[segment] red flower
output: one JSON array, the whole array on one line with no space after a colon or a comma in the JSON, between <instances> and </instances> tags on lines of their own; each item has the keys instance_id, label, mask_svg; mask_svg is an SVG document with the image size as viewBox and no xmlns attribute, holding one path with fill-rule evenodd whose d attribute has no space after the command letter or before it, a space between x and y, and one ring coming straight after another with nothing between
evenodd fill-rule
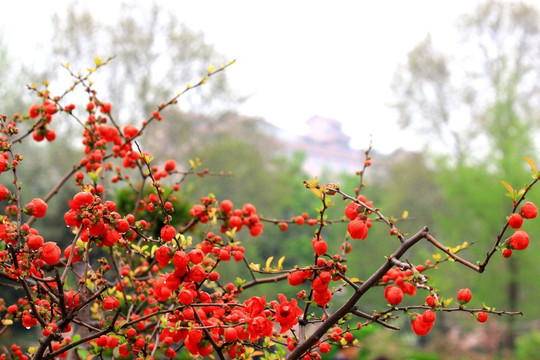
<instances>
[{"instance_id":1,"label":"red flower","mask_svg":"<svg viewBox=\"0 0 540 360\"><path fill-rule=\"evenodd\" d=\"M250 341L254 341L262 337L268 336L272 336L273 323L267 318L263 315L257 315L251 319L248 325L247 330L248 336L249 334Z\"/></svg>"},{"instance_id":2,"label":"red flower","mask_svg":"<svg viewBox=\"0 0 540 360\"><path fill-rule=\"evenodd\" d=\"M10 194L10 190L5 187L4 185L0 185L0 201L1 201L7 198Z\"/></svg>"},{"instance_id":3,"label":"red flower","mask_svg":"<svg viewBox=\"0 0 540 360\"><path fill-rule=\"evenodd\" d=\"M296 286L301 284L311 275L310 271L300 270L302 271L293 271L289 273L287 277L288 281L291 286Z\"/></svg>"},{"instance_id":4,"label":"red flower","mask_svg":"<svg viewBox=\"0 0 540 360\"><path fill-rule=\"evenodd\" d=\"M166 246L167 245L162 245L162 246L158 248L155 254L155 257L158 262L159 267L162 268L168 265L172 257L171 255L172 249Z\"/></svg>"},{"instance_id":5,"label":"red flower","mask_svg":"<svg viewBox=\"0 0 540 360\"><path fill-rule=\"evenodd\" d=\"M46 202L41 199L37 198L34 198L31 202L25 205L28 215L34 216L39 218L45 216L48 206Z\"/></svg>"},{"instance_id":6,"label":"red flower","mask_svg":"<svg viewBox=\"0 0 540 360\"><path fill-rule=\"evenodd\" d=\"M126 125L123 129L126 140L130 140L136 136L139 132L139 131L135 126L131 125Z\"/></svg>"},{"instance_id":7,"label":"red flower","mask_svg":"<svg viewBox=\"0 0 540 360\"><path fill-rule=\"evenodd\" d=\"M128 346L129 346L128 343L125 343L121 345L120 344L119 351L120 356L124 357L128 357L130 354Z\"/></svg>"},{"instance_id":8,"label":"red flower","mask_svg":"<svg viewBox=\"0 0 540 360\"><path fill-rule=\"evenodd\" d=\"M538 209L536 205L531 202L527 202L521 207L520 212L523 217L527 219L532 219L536 217L538 213Z\"/></svg>"},{"instance_id":9,"label":"red flower","mask_svg":"<svg viewBox=\"0 0 540 360\"><path fill-rule=\"evenodd\" d=\"M288 302L286 296L282 294L278 294L278 297L281 303L273 302L273 307L276 312L275 317L275 321L279 323L281 327L280 334L285 332L298 323L298 317L304 313L300 308L298 308L296 299L291 299L291 302Z\"/></svg>"},{"instance_id":10,"label":"red flower","mask_svg":"<svg viewBox=\"0 0 540 360\"><path fill-rule=\"evenodd\" d=\"M233 204L232 201L225 199L227 200L223 200L220 205L221 209L223 212L227 213L231 212L233 208Z\"/></svg>"},{"instance_id":11,"label":"red flower","mask_svg":"<svg viewBox=\"0 0 540 360\"><path fill-rule=\"evenodd\" d=\"M434 318L433 316L433 321L429 322L432 318L429 314L425 319L423 315L415 314L415 318L411 321L412 329L416 335L422 336L427 334L431 329L434 323Z\"/></svg>"},{"instance_id":12,"label":"red flower","mask_svg":"<svg viewBox=\"0 0 540 360\"><path fill-rule=\"evenodd\" d=\"M176 164L175 160L169 159L171 160L167 160L165 164L165 170L168 172L170 172L176 169Z\"/></svg>"},{"instance_id":13,"label":"red flower","mask_svg":"<svg viewBox=\"0 0 540 360\"><path fill-rule=\"evenodd\" d=\"M109 337L106 335L102 335L96 339L96 345L100 347L106 347L108 343Z\"/></svg>"},{"instance_id":14,"label":"red flower","mask_svg":"<svg viewBox=\"0 0 540 360\"><path fill-rule=\"evenodd\" d=\"M538 213L538 209L535 204L529 201L524 204L523 205L519 211L522 216L526 219L534 219Z\"/></svg>"},{"instance_id":15,"label":"red flower","mask_svg":"<svg viewBox=\"0 0 540 360\"><path fill-rule=\"evenodd\" d=\"M319 349L321 353L326 353L330 352L331 348L331 345L329 343L325 342L319 345Z\"/></svg>"},{"instance_id":16,"label":"red flower","mask_svg":"<svg viewBox=\"0 0 540 360\"><path fill-rule=\"evenodd\" d=\"M400 288L393 286L387 286L385 290L385 297L388 303L392 305L397 305L402 301L403 297L403 292Z\"/></svg>"},{"instance_id":17,"label":"red flower","mask_svg":"<svg viewBox=\"0 0 540 360\"><path fill-rule=\"evenodd\" d=\"M508 222L509 226L514 229L518 229L522 226L523 222L523 218L520 214L516 213L514 213L509 217Z\"/></svg>"},{"instance_id":18,"label":"red flower","mask_svg":"<svg viewBox=\"0 0 540 360\"><path fill-rule=\"evenodd\" d=\"M39 114L41 110L41 106L38 104L32 104L29 109L29 117L32 119L36 118Z\"/></svg>"},{"instance_id":19,"label":"red flower","mask_svg":"<svg viewBox=\"0 0 540 360\"><path fill-rule=\"evenodd\" d=\"M248 313L252 316L258 315L258 314L262 313L266 304L265 296L262 297L262 298L254 296L244 302L244 306L247 313Z\"/></svg>"},{"instance_id":20,"label":"red flower","mask_svg":"<svg viewBox=\"0 0 540 360\"><path fill-rule=\"evenodd\" d=\"M80 297L79 296L74 290L64 291L65 303L67 307L74 307L78 306Z\"/></svg>"},{"instance_id":21,"label":"red flower","mask_svg":"<svg viewBox=\"0 0 540 360\"><path fill-rule=\"evenodd\" d=\"M315 238L312 242L312 245L317 255L320 256L326 253L328 247L326 242L324 240Z\"/></svg>"},{"instance_id":22,"label":"red flower","mask_svg":"<svg viewBox=\"0 0 540 360\"><path fill-rule=\"evenodd\" d=\"M203 261L204 257L204 253L199 249L195 249L191 251L190 251L188 255L190 260L193 264L199 264Z\"/></svg>"},{"instance_id":23,"label":"red flower","mask_svg":"<svg viewBox=\"0 0 540 360\"><path fill-rule=\"evenodd\" d=\"M477 321L482 323L487 321L488 317L488 316L484 311L480 311L482 312L477 313L476 318L477 316Z\"/></svg>"},{"instance_id":24,"label":"red flower","mask_svg":"<svg viewBox=\"0 0 540 360\"><path fill-rule=\"evenodd\" d=\"M360 239L364 240L367 237L368 233L368 227L365 221L358 219L357 220L353 220L348 223L347 229L352 239Z\"/></svg>"},{"instance_id":25,"label":"red flower","mask_svg":"<svg viewBox=\"0 0 540 360\"><path fill-rule=\"evenodd\" d=\"M322 292L314 291L313 294L313 299L319 306L323 307L328 303L329 303L332 297L332 292L328 289L325 290L327 291L320 291Z\"/></svg>"},{"instance_id":26,"label":"red flower","mask_svg":"<svg viewBox=\"0 0 540 360\"><path fill-rule=\"evenodd\" d=\"M189 262L190 261L188 256L184 251L180 250L181 251L176 251L173 258L173 263L176 268L184 268L188 266Z\"/></svg>"},{"instance_id":27,"label":"red flower","mask_svg":"<svg viewBox=\"0 0 540 360\"><path fill-rule=\"evenodd\" d=\"M31 249L36 250L40 248L44 243L44 238L36 234L28 234L26 238L26 241L28 245Z\"/></svg>"},{"instance_id":28,"label":"red flower","mask_svg":"<svg viewBox=\"0 0 540 360\"><path fill-rule=\"evenodd\" d=\"M527 248L529 243L529 237L527 233L523 230L516 230L510 239L510 245L512 249L519 250L523 250Z\"/></svg>"},{"instance_id":29,"label":"red flower","mask_svg":"<svg viewBox=\"0 0 540 360\"><path fill-rule=\"evenodd\" d=\"M166 225L161 229L160 233L162 240L167 242L172 240L176 234L176 231L174 227L170 225Z\"/></svg>"},{"instance_id":30,"label":"red flower","mask_svg":"<svg viewBox=\"0 0 540 360\"><path fill-rule=\"evenodd\" d=\"M120 302L116 297L109 295L103 300L103 304L102 306L103 310L110 310L118 307L119 305L120 307Z\"/></svg>"},{"instance_id":31,"label":"red flower","mask_svg":"<svg viewBox=\"0 0 540 360\"><path fill-rule=\"evenodd\" d=\"M467 288L466 288L458 291L457 298L458 300L462 305L467 303L471 300L472 296L472 295L471 291Z\"/></svg>"},{"instance_id":32,"label":"red flower","mask_svg":"<svg viewBox=\"0 0 540 360\"><path fill-rule=\"evenodd\" d=\"M85 208L93 204L95 199L93 194L89 192L79 192L74 196L73 200L69 201L70 208L73 210L79 210L77 209Z\"/></svg>"},{"instance_id":33,"label":"red flower","mask_svg":"<svg viewBox=\"0 0 540 360\"><path fill-rule=\"evenodd\" d=\"M81 249L77 246L75 246L75 251L73 255L72 262L72 263L76 263L77 262L81 259L81 255L78 254L80 250ZM66 259L66 261L68 260L71 254L72 245L69 245L64 251L64 255Z\"/></svg>"},{"instance_id":34,"label":"red flower","mask_svg":"<svg viewBox=\"0 0 540 360\"><path fill-rule=\"evenodd\" d=\"M6 170L7 170L8 166L9 166L9 162L8 160L9 156L6 152L2 152L0 158L0 174Z\"/></svg>"},{"instance_id":35,"label":"red flower","mask_svg":"<svg viewBox=\"0 0 540 360\"><path fill-rule=\"evenodd\" d=\"M346 216L349 220L354 220L360 212L361 208L359 205L353 202L347 204L344 211Z\"/></svg>"},{"instance_id":36,"label":"red flower","mask_svg":"<svg viewBox=\"0 0 540 360\"><path fill-rule=\"evenodd\" d=\"M181 303L185 305L190 305L193 301L193 296L190 290L184 290L182 291L181 291L178 297L180 302Z\"/></svg>"},{"instance_id":37,"label":"red flower","mask_svg":"<svg viewBox=\"0 0 540 360\"><path fill-rule=\"evenodd\" d=\"M229 219L229 227L232 229L236 228L237 232L238 231L242 228L243 223L241 218L238 216L231 216Z\"/></svg>"},{"instance_id":38,"label":"red flower","mask_svg":"<svg viewBox=\"0 0 540 360\"><path fill-rule=\"evenodd\" d=\"M203 281L206 277L206 273L204 269L200 266L196 265L190 268L189 275L190 279L194 282L199 282Z\"/></svg>"},{"instance_id":39,"label":"red flower","mask_svg":"<svg viewBox=\"0 0 540 360\"><path fill-rule=\"evenodd\" d=\"M56 243L52 242L47 242L42 245L42 249L41 258L43 261L49 265L53 265L57 263L59 261L61 254L61 250Z\"/></svg>"}]
</instances>

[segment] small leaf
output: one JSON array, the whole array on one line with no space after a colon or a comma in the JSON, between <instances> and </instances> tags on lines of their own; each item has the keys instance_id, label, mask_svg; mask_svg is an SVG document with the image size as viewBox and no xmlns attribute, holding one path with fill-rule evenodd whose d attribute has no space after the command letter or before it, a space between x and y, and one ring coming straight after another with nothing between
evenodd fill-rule
<instances>
[{"instance_id":1,"label":"small leaf","mask_svg":"<svg viewBox=\"0 0 540 360\"><path fill-rule=\"evenodd\" d=\"M279 259L278 264L278 270L280 270L280 272L283 268L283 266L282 265L285 258L285 256L283 256Z\"/></svg>"},{"instance_id":2,"label":"small leaf","mask_svg":"<svg viewBox=\"0 0 540 360\"><path fill-rule=\"evenodd\" d=\"M503 181L500 182L507 188L510 193L513 193L514 191L514 190L507 182Z\"/></svg>"},{"instance_id":3,"label":"small leaf","mask_svg":"<svg viewBox=\"0 0 540 360\"><path fill-rule=\"evenodd\" d=\"M448 306L453 302L453 298L448 298L450 299L445 299L443 303L443 307L447 307Z\"/></svg>"},{"instance_id":4,"label":"small leaf","mask_svg":"<svg viewBox=\"0 0 540 360\"><path fill-rule=\"evenodd\" d=\"M407 219L409 214L408 211L404 210L406 211L403 211L402 215L402 219Z\"/></svg>"},{"instance_id":5,"label":"small leaf","mask_svg":"<svg viewBox=\"0 0 540 360\"><path fill-rule=\"evenodd\" d=\"M265 268L266 271L270 271L270 266L273 259L273 256L269 257L266 261Z\"/></svg>"},{"instance_id":6,"label":"small leaf","mask_svg":"<svg viewBox=\"0 0 540 360\"><path fill-rule=\"evenodd\" d=\"M100 66L102 65L102 61L100 57L95 57L94 61L96 66Z\"/></svg>"},{"instance_id":7,"label":"small leaf","mask_svg":"<svg viewBox=\"0 0 540 360\"><path fill-rule=\"evenodd\" d=\"M320 190L319 190L315 188L311 188L310 190L320 199L321 199L322 201L323 195Z\"/></svg>"},{"instance_id":8,"label":"small leaf","mask_svg":"<svg viewBox=\"0 0 540 360\"><path fill-rule=\"evenodd\" d=\"M246 281L246 280L239 277L236 278L234 283L236 287L241 287Z\"/></svg>"},{"instance_id":9,"label":"small leaf","mask_svg":"<svg viewBox=\"0 0 540 360\"><path fill-rule=\"evenodd\" d=\"M433 258L437 261L440 261L441 257L441 254L433 254Z\"/></svg>"},{"instance_id":10,"label":"small leaf","mask_svg":"<svg viewBox=\"0 0 540 360\"><path fill-rule=\"evenodd\" d=\"M260 271L260 264L256 264L252 263L249 265L251 269L256 271Z\"/></svg>"},{"instance_id":11,"label":"small leaf","mask_svg":"<svg viewBox=\"0 0 540 360\"><path fill-rule=\"evenodd\" d=\"M535 164L535 162L531 159L527 157L524 157L524 160L528 162L531 167L534 174L538 173L537 172Z\"/></svg>"}]
</instances>

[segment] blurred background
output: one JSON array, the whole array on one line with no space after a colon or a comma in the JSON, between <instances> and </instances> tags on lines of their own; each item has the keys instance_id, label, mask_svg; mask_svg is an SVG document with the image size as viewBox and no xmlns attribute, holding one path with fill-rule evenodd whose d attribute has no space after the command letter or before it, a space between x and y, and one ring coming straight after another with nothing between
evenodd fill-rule
<instances>
[{"instance_id":1,"label":"blurred background","mask_svg":"<svg viewBox=\"0 0 540 360\"><path fill-rule=\"evenodd\" d=\"M398 1L370 2L274 1L270 3L206 1L65 1L51 3L36 1L1 3L0 49L0 113L24 113L34 100L25 85L48 80L58 93L70 85L68 72L60 65L69 62L72 69L82 71L93 65L95 56L115 58L93 78L101 98L113 103L113 114L122 123L141 124L161 101L166 101L205 74L209 65L220 66L235 58L238 63L180 99L178 106L163 112L164 121L146 131L142 149L163 161L171 157L187 168L189 159L200 158L204 167L216 172L232 172L233 176L187 180L180 200L187 208L211 191L220 199L230 198L237 206L250 201L268 218L290 219L305 212L316 218L319 200L302 186L302 181L317 176L323 183L337 182L350 194L360 184L355 172L363 167L365 149L373 142L372 165L366 170L364 194L389 216L399 217L407 210L410 219L398 225L403 232L413 234L425 224L445 246L475 243L464 256L473 262L483 259L512 209L501 179L518 189L528 183L530 171L522 156L539 160L540 9L533 1ZM435 328L424 338L413 335L405 316L396 321L402 332L373 327L361 331L358 358L419 359L534 359L540 346L539 274L540 224L534 220L523 225L532 239L528 249L506 259L496 255L483 275L448 262L433 273L433 284L447 298L454 298L458 289L468 287L473 293L472 305L524 312L524 316L494 318L480 325L468 314L439 314ZM57 123L57 140L48 146L29 144L19 151L24 155L41 150L42 158L26 157L22 177L30 196L43 196L81 155L77 124ZM291 225L285 234L267 223L261 236L245 240L248 261L263 262L270 256L286 255L285 266L310 264L312 228ZM346 257L350 273L362 279L378 268L394 244L385 227L374 225L366 241L353 243L354 251ZM75 190L66 186L58 196L66 201L49 210L58 213L39 225L40 232L61 242L69 239L62 217ZM385 307L382 287L365 296L358 308L368 313ZM339 224L324 230L330 249L337 252L347 230ZM407 254L415 265L433 257L435 249L425 244ZM277 294L274 284L245 295ZM337 200L328 217L341 218L343 204ZM299 289L278 285L279 291L293 297ZM342 297L336 296L335 307L347 296L347 288ZM540 204L538 191L528 199ZM406 303L423 301L421 293ZM80 97L72 99L79 107L85 100ZM4 335L2 345L14 342ZM46 171L47 177L34 176Z\"/></svg>"}]
</instances>

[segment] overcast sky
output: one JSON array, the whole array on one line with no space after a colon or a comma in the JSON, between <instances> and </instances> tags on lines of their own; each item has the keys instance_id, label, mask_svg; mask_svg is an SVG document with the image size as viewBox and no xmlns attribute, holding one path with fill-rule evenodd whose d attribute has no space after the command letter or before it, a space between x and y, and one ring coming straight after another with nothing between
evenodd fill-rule
<instances>
[{"instance_id":1,"label":"overcast sky","mask_svg":"<svg viewBox=\"0 0 540 360\"><path fill-rule=\"evenodd\" d=\"M457 41L455 27L459 15L473 11L480 1L472 0L437 1L432 0L342 1L286 1L282 0L264 1L175 1L156 1L177 14L190 28L203 31L207 41L214 44L218 51L238 61L228 72L231 86L250 98L238 109L242 114L258 116L296 133L306 132L305 121L315 115L333 118L343 122L345 131L353 138L354 147L366 148L372 135L375 150L387 153L399 147L418 149L420 144L414 135L397 128L395 114L387 105L393 100L390 85L397 66L405 61L407 52L430 33L435 45L450 51ZM41 41L50 39L50 19L54 11L61 12L67 4L67 0L51 2L27 0L23 1L1 1L0 6L4 31L15 55L29 56ZM115 21L115 1L92 0L96 15Z\"/></svg>"}]
</instances>

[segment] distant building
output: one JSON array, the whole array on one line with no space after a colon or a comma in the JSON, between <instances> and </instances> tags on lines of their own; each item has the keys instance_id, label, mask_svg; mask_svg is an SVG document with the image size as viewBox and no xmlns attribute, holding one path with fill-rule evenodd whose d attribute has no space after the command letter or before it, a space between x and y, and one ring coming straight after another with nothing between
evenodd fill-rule
<instances>
[{"instance_id":1,"label":"distant building","mask_svg":"<svg viewBox=\"0 0 540 360\"><path fill-rule=\"evenodd\" d=\"M307 121L309 131L306 135L291 137L281 137L284 146L288 152L302 151L306 156L303 167L305 171L314 176L321 175L324 170L328 171L332 173L346 172L352 174L361 169L364 161L364 155L362 151L352 149L349 145L351 137L343 132L341 122L333 119L318 116L314 116Z\"/></svg>"}]
</instances>

